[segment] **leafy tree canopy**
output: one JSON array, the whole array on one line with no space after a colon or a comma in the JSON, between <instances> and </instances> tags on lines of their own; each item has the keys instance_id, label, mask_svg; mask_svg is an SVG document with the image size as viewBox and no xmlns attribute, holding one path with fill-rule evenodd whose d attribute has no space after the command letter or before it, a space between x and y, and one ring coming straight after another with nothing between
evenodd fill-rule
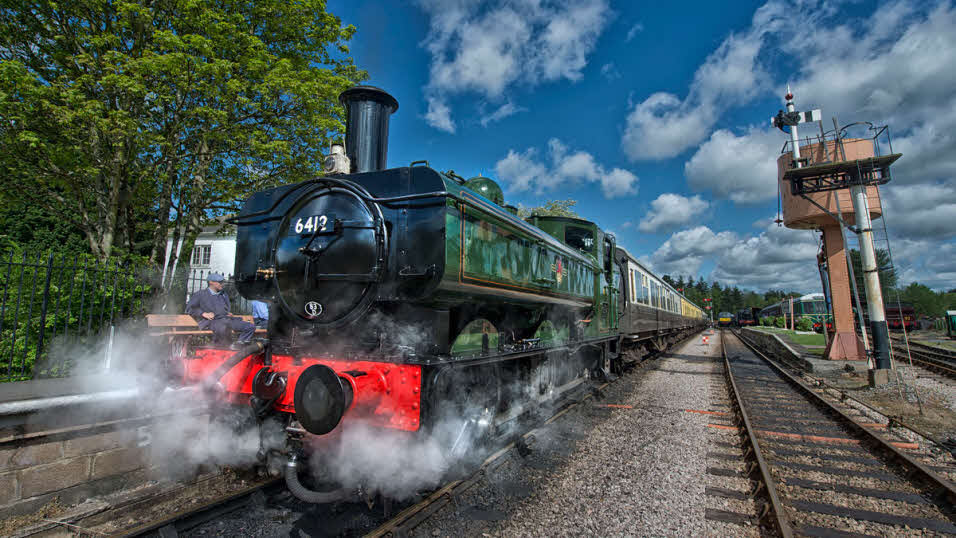
<instances>
[{"instance_id":1,"label":"leafy tree canopy","mask_svg":"<svg viewBox=\"0 0 956 538\"><path fill-rule=\"evenodd\" d=\"M519 206L519 217L526 218L533 215L540 216L552 216L576 218L582 218L572 209L578 202L572 199L564 200L552 200L545 202L542 206L530 207Z\"/></svg>"},{"instance_id":2,"label":"leafy tree canopy","mask_svg":"<svg viewBox=\"0 0 956 538\"><path fill-rule=\"evenodd\" d=\"M27 199L83 232L91 252L100 257L137 247L137 227L146 211L153 216L150 252L155 263L162 258L170 225L179 236L196 236L207 218L236 208L237 202L253 190L309 177L321 165L321 150L343 130L338 93L368 76L353 64L347 45L356 30L325 10L324 0L282 1L278 0L195 2L187 0L146 1L75 0L57 3L31 1L0 11L0 183L1 191Z\"/></svg>"}]
</instances>

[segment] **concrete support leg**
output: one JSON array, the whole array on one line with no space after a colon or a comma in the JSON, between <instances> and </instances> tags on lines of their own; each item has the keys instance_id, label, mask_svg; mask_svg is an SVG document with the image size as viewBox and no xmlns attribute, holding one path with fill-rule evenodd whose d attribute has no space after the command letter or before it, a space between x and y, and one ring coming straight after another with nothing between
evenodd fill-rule
<instances>
[{"instance_id":1,"label":"concrete support leg","mask_svg":"<svg viewBox=\"0 0 956 538\"><path fill-rule=\"evenodd\" d=\"M839 225L834 221L833 226L823 227L828 272L834 321L833 324L835 333L823 356L831 360L866 360L866 352L862 341L856 334L853 316L851 291L843 240Z\"/></svg>"}]
</instances>

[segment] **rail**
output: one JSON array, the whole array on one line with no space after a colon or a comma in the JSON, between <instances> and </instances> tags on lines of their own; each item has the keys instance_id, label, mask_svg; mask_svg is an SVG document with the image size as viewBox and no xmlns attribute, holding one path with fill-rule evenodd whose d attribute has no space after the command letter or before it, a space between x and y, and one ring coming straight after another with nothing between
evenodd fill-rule
<instances>
[{"instance_id":1,"label":"rail","mask_svg":"<svg viewBox=\"0 0 956 538\"><path fill-rule=\"evenodd\" d=\"M783 380L785 385L804 397L807 402L851 432L850 438L856 438L860 445L880 456L877 460L898 465L905 471L905 479L917 485L928 498L936 499L946 507L940 509L942 514L952 514L952 505L956 503L956 490L953 485L925 465L904 452L866 425L860 423L823 397L801 380L790 373L783 367L741 338L740 341L750 352ZM932 519L923 519L919 522L944 528L949 532L956 528L951 523ZM893 516L874 513L866 513L871 519L875 514L885 520L867 519L879 523L895 525L905 524L898 521L893 521ZM848 507L845 511L861 514L865 512ZM798 506L794 509L799 510L800 501L795 501ZM769 472L761 476L769 477ZM901 521L907 517L900 516ZM725 361L729 361L725 353Z\"/></svg>"},{"instance_id":2,"label":"rail","mask_svg":"<svg viewBox=\"0 0 956 538\"><path fill-rule=\"evenodd\" d=\"M723 341L723 331L720 332L721 354L724 362L725 374L731 389L733 407L738 414L750 447L748 454L752 454L761 478L764 492L768 500L757 519L771 518L772 523L783 538L791 538L793 534L792 528L786 519L785 512L776 489L769 466L763 456L753 428L733 375L733 371Z\"/></svg>"}]
</instances>

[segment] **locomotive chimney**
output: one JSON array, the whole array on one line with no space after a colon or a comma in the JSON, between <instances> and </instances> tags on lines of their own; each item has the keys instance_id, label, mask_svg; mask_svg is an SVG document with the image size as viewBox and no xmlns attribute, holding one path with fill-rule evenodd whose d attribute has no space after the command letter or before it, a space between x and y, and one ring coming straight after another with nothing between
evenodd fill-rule
<instances>
[{"instance_id":1,"label":"locomotive chimney","mask_svg":"<svg viewBox=\"0 0 956 538\"><path fill-rule=\"evenodd\" d=\"M371 86L357 86L344 91L339 97L340 102L346 109L346 153L351 162L351 171L356 174L386 169L387 164L387 153L389 118L398 108L397 100L385 91Z\"/></svg>"}]
</instances>

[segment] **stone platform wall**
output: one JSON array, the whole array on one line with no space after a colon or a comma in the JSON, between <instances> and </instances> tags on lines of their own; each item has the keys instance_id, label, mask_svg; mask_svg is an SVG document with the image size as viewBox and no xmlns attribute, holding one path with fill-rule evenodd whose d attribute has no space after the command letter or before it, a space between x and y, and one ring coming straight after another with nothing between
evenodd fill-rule
<instances>
[{"instance_id":1,"label":"stone platform wall","mask_svg":"<svg viewBox=\"0 0 956 538\"><path fill-rule=\"evenodd\" d=\"M154 412L143 413L139 402L118 400L107 406L89 404L59 407L42 411L0 416L0 519L31 513L55 499L63 506L76 504L94 496L107 494L170 478L169 473L157 472L163 461L173 456L175 448L164 441L181 442L162 438L162 433L175 431L183 421L187 421L190 429L189 439L203 444L202 424L208 424L208 410L191 406L160 413Z\"/></svg>"}]
</instances>

